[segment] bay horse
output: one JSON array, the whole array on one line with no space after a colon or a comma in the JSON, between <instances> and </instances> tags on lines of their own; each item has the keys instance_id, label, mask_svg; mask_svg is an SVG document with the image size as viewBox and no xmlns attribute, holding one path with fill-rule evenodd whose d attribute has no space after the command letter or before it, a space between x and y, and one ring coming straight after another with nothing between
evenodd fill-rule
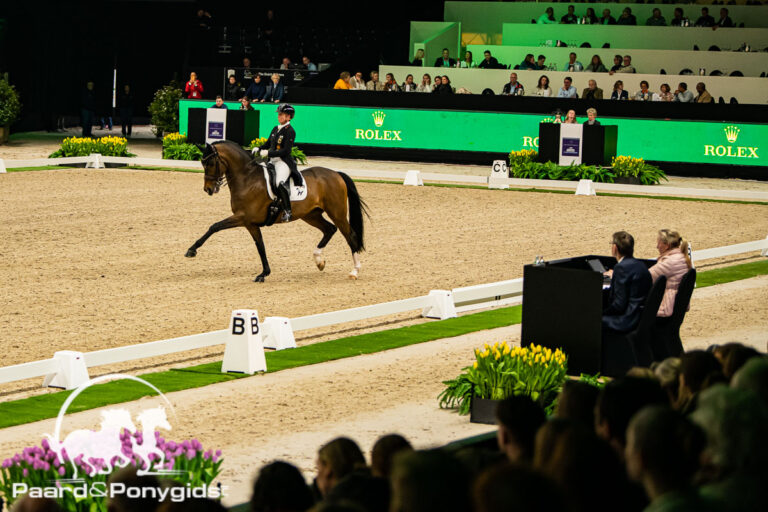
<instances>
[{"instance_id":1,"label":"bay horse","mask_svg":"<svg viewBox=\"0 0 768 512\"><path fill-rule=\"evenodd\" d=\"M266 224L271 203L263 168L251 155L236 143L229 141L219 141L207 145L203 152L202 163L204 171L204 191L210 195L218 192L225 182L230 188L232 215L210 226L206 233L186 251L185 257L195 257L199 248L216 232L237 227L245 227L251 235L256 245L262 264L262 272L255 277L255 282L263 282L271 272L267 258L261 230ZM322 250L339 229L346 240L352 253L353 267L349 279L357 279L361 268L360 254L364 249L364 237L363 214L368 215L367 206L360 196L352 179L344 173L321 167L312 167L301 172L307 186L307 198L292 203L292 220L302 220L321 231L323 236L313 254L315 263L321 272L326 265ZM323 217L325 211L332 223Z\"/></svg>"}]
</instances>

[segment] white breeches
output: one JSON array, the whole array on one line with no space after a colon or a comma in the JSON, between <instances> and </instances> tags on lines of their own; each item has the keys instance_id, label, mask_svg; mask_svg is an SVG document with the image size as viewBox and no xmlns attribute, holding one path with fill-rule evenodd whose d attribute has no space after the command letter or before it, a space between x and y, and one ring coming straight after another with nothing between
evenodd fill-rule
<instances>
[{"instance_id":1,"label":"white breeches","mask_svg":"<svg viewBox=\"0 0 768 512\"><path fill-rule=\"evenodd\" d=\"M288 180L290 175L290 170L288 166L282 159L276 157L272 157L270 161L274 166L276 174L276 181L278 185Z\"/></svg>"}]
</instances>

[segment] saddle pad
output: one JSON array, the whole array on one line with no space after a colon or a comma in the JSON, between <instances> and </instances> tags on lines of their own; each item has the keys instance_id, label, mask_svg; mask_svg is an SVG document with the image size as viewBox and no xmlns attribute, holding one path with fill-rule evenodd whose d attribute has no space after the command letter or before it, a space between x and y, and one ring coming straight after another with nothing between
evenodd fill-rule
<instances>
[{"instance_id":1,"label":"saddle pad","mask_svg":"<svg viewBox=\"0 0 768 512\"><path fill-rule=\"evenodd\" d=\"M303 181L304 185L299 187L293 185L293 180L289 177L290 200L293 202L304 200L307 196L307 182L305 178ZM266 166L262 165L263 170L266 183L267 183L267 189L270 199L275 200L276 197L270 183L269 175Z\"/></svg>"}]
</instances>

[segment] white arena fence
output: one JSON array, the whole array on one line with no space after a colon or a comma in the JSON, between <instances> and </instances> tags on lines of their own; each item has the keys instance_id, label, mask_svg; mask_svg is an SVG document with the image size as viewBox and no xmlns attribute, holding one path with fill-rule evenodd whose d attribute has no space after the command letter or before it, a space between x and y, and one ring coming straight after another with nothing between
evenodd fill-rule
<instances>
[{"instance_id":1,"label":"white arena fence","mask_svg":"<svg viewBox=\"0 0 768 512\"><path fill-rule=\"evenodd\" d=\"M496 165L503 161L496 161L488 176L448 174L423 172L417 170L405 171L364 170L356 169L338 169L354 178L363 179L379 179L401 181L407 185L421 185L425 182L442 183L454 183L472 185L486 185L490 188L537 188L573 191L577 194L592 195L596 192L712 198L734 200L743 200L768 201L768 191L722 190L711 189L600 183L594 183L588 180L570 181L543 180L508 178L506 164ZM201 169L200 161L191 161L136 157L112 157L92 154L85 157L50 158L19 160L0 160L0 173L13 168L86 164L86 168L104 168L106 164L194 169Z\"/></svg>"},{"instance_id":2,"label":"white arena fence","mask_svg":"<svg viewBox=\"0 0 768 512\"><path fill-rule=\"evenodd\" d=\"M418 310L427 318L446 319L456 317L458 312L495 307L522 301L523 278L458 288L449 291L433 290L428 295L348 309L299 317L291 319L283 317L268 317L260 324L259 345L278 350L296 347L294 333L301 331ZM229 329L84 353L71 351L57 351L52 358L0 368L0 384L44 376L43 386L59 387L71 389L88 380L88 368L171 354L220 345L227 345L228 351L232 340ZM692 256L695 262L761 250L761 256L768 256L768 237L763 240L692 252Z\"/></svg>"}]
</instances>

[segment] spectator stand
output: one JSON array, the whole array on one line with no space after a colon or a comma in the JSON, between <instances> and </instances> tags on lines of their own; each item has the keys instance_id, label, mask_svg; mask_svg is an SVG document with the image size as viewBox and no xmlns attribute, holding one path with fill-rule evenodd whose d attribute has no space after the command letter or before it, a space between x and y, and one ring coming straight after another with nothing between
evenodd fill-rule
<instances>
[{"instance_id":1,"label":"spectator stand","mask_svg":"<svg viewBox=\"0 0 768 512\"><path fill-rule=\"evenodd\" d=\"M442 49L448 48L450 57L457 61L461 60L460 48L461 32L462 34L461 23L453 22L411 22L410 39L409 46L412 50L407 62L410 62L419 49L423 49L425 53L423 64L428 66L434 64L436 60L442 56Z\"/></svg>"}]
</instances>

